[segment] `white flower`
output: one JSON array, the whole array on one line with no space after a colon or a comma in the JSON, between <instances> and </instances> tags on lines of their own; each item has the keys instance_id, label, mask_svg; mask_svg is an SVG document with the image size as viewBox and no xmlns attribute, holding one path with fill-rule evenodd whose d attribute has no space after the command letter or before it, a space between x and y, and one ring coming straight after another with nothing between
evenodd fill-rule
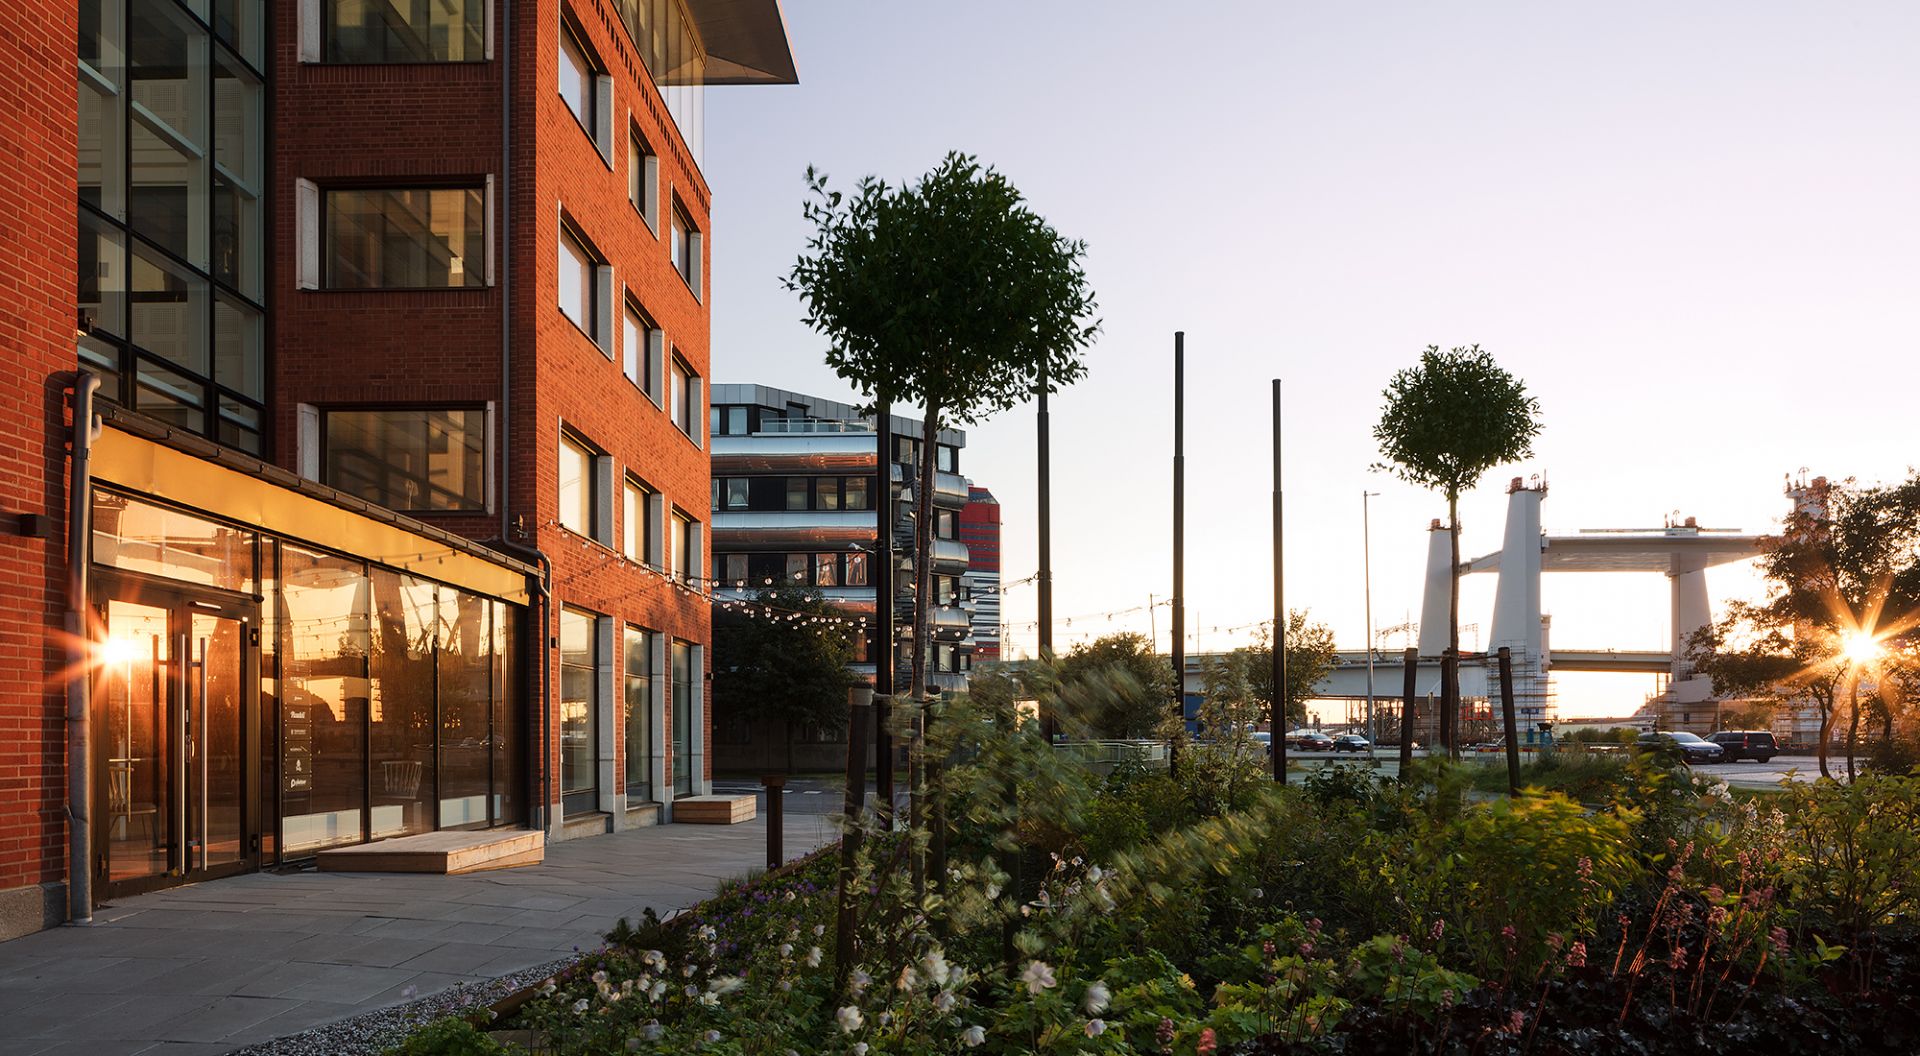
<instances>
[{"instance_id":1,"label":"white flower","mask_svg":"<svg viewBox=\"0 0 1920 1056\"><path fill-rule=\"evenodd\" d=\"M777 988L783 993L790 992L792 988L792 981L783 979L777 984Z\"/></svg>"},{"instance_id":2,"label":"white flower","mask_svg":"<svg viewBox=\"0 0 1920 1056\"><path fill-rule=\"evenodd\" d=\"M778 954L781 959L785 959L791 956L793 948L790 943L782 943L778 948Z\"/></svg>"},{"instance_id":3,"label":"white flower","mask_svg":"<svg viewBox=\"0 0 1920 1056\"><path fill-rule=\"evenodd\" d=\"M701 994L698 1000L700 1005L710 1008L717 1007L720 1003L717 995L711 993Z\"/></svg>"},{"instance_id":4,"label":"white flower","mask_svg":"<svg viewBox=\"0 0 1920 1056\"><path fill-rule=\"evenodd\" d=\"M721 1035L719 1031L714 1029L710 1029L703 1034L703 1039L707 1044L712 1044L720 1040Z\"/></svg>"},{"instance_id":5,"label":"white flower","mask_svg":"<svg viewBox=\"0 0 1920 1056\"><path fill-rule=\"evenodd\" d=\"M998 883L989 883L985 890L985 895L988 900L996 900L1000 895L1002 889Z\"/></svg>"},{"instance_id":6,"label":"white flower","mask_svg":"<svg viewBox=\"0 0 1920 1056\"><path fill-rule=\"evenodd\" d=\"M921 968L926 977L936 986L945 986L950 975L950 967L941 949L936 947L927 952L921 960Z\"/></svg>"},{"instance_id":7,"label":"white flower","mask_svg":"<svg viewBox=\"0 0 1920 1056\"><path fill-rule=\"evenodd\" d=\"M1104 1033L1106 1029L1106 1025L1102 1019L1094 1018L1089 1021L1085 1026L1085 1033L1090 1037L1096 1037Z\"/></svg>"},{"instance_id":8,"label":"white flower","mask_svg":"<svg viewBox=\"0 0 1920 1056\"><path fill-rule=\"evenodd\" d=\"M693 965L690 964L683 966L682 972L683 978L691 978L693 975L695 970Z\"/></svg>"},{"instance_id":9,"label":"white flower","mask_svg":"<svg viewBox=\"0 0 1920 1056\"><path fill-rule=\"evenodd\" d=\"M1052 968L1041 961L1031 961L1020 978L1031 994L1036 996L1044 990L1056 986L1056 980Z\"/></svg>"},{"instance_id":10,"label":"white flower","mask_svg":"<svg viewBox=\"0 0 1920 1056\"><path fill-rule=\"evenodd\" d=\"M603 970L597 970L590 976L590 980L597 986L606 983L608 979L607 973Z\"/></svg>"},{"instance_id":11,"label":"white flower","mask_svg":"<svg viewBox=\"0 0 1920 1056\"><path fill-rule=\"evenodd\" d=\"M823 949L817 945L810 948L806 956L805 963L810 968L815 968L820 965L823 957Z\"/></svg>"},{"instance_id":12,"label":"white flower","mask_svg":"<svg viewBox=\"0 0 1920 1056\"><path fill-rule=\"evenodd\" d=\"M692 984L686 984L683 988L683 993L690 998L697 997L700 992L698 987Z\"/></svg>"},{"instance_id":13,"label":"white flower","mask_svg":"<svg viewBox=\"0 0 1920 1056\"><path fill-rule=\"evenodd\" d=\"M852 1033L860 1029L864 1023L864 1019L858 1007L850 1005L841 1007L836 1014L836 1021L844 1033Z\"/></svg>"},{"instance_id":14,"label":"white flower","mask_svg":"<svg viewBox=\"0 0 1920 1056\"><path fill-rule=\"evenodd\" d=\"M1263 888L1254 887L1249 892L1251 897L1256 900L1262 900L1266 897Z\"/></svg>"},{"instance_id":15,"label":"white flower","mask_svg":"<svg viewBox=\"0 0 1920 1056\"><path fill-rule=\"evenodd\" d=\"M1107 1009L1111 998L1111 992L1103 981L1096 981L1088 987L1083 999L1083 1004L1088 1014L1097 1015Z\"/></svg>"},{"instance_id":16,"label":"white flower","mask_svg":"<svg viewBox=\"0 0 1920 1056\"><path fill-rule=\"evenodd\" d=\"M869 1048L868 1044L864 1042L858 1042L851 1049L853 1056L865 1056Z\"/></svg>"},{"instance_id":17,"label":"white flower","mask_svg":"<svg viewBox=\"0 0 1920 1056\"><path fill-rule=\"evenodd\" d=\"M961 1033L961 1041L969 1047L976 1047L984 1043L986 1037L984 1029L978 1025L970 1025Z\"/></svg>"},{"instance_id":18,"label":"white flower","mask_svg":"<svg viewBox=\"0 0 1920 1056\"><path fill-rule=\"evenodd\" d=\"M816 924L811 933L816 937L821 937L824 933L824 924Z\"/></svg>"},{"instance_id":19,"label":"white flower","mask_svg":"<svg viewBox=\"0 0 1920 1056\"><path fill-rule=\"evenodd\" d=\"M849 978L849 986L856 995L862 992L871 984L871 977L864 969L855 968Z\"/></svg>"},{"instance_id":20,"label":"white flower","mask_svg":"<svg viewBox=\"0 0 1920 1056\"><path fill-rule=\"evenodd\" d=\"M543 996L551 996L557 990L555 980L548 978L539 989L539 993Z\"/></svg>"},{"instance_id":21,"label":"white flower","mask_svg":"<svg viewBox=\"0 0 1920 1056\"><path fill-rule=\"evenodd\" d=\"M716 937L717 933L715 929L710 925L703 925L697 932L698 937L704 941L711 941Z\"/></svg>"},{"instance_id":22,"label":"white flower","mask_svg":"<svg viewBox=\"0 0 1920 1056\"><path fill-rule=\"evenodd\" d=\"M642 964L663 971L667 965L662 951L649 949L641 957Z\"/></svg>"},{"instance_id":23,"label":"white flower","mask_svg":"<svg viewBox=\"0 0 1920 1056\"><path fill-rule=\"evenodd\" d=\"M951 1012L957 1003L952 993L944 990L935 995L932 1003L937 1012L944 1014Z\"/></svg>"},{"instance_id":24,"label":"white flower","mask_svg":"<svg viewBox=\"0 0 1920 1056\"><path fill-rule=\"evenodd\" d=\"M580 998L572 1006L572 1011L577 1014L583 1013L589 1008L589 1001L585 998Z\"/></svg>"},{"instance_id":25,"label":"white flower","mask_svg":"<svg viewBox=\"0 0 1920 1056\"><path fill-rule=\"evenodd\" d=\"M662 1025L656 1020L649 1022L642 1027L642 1034L645 1039L649 1041L653 1041L657 1040L662 1036L664 1029Z\"/></svg>"},{"instance_id":26,"label":"white flower","mask_svg":"<svg viewBox=\"0 0 1920 1056\"><path fill-rule=\"evenodd\" d=\"M656 980L647 988L646 993L647 999L656 1001L663 997L667 989L667 983L663 980Z\"/></svg>"},{"instance_id":27,"label":"white flower","mask_svg":"<svg viewBox=\"0 0 1920 1056\"><path fill-rule=\"evenodd\" d=\"M913 990L919 985L918 975L912 966L906 966L902 970L896 982L897 988L904 991Z\"/></svg>"},{"instance_id":28,"label":"white flower","mask_svg":"<svg viewBox=\"0 0 1920 1056\"><path fill-rule=\"evenodd\" d=\"M1105 873L1097 864L1089 867L1087 875L1089 880L1097 884L1101 881Z\"/></svg>"},{"instance_id":29,"label":"white flower","mask_svg":"<svg viewBox=\"0 0 1920 1056\"><path fill-rule=\"evenodd\" d=\"M710 980L708 986L709 993L720 996L728 995L746 985L743 977L732 975L716 977Z\"/></svg>"}]
</instances>

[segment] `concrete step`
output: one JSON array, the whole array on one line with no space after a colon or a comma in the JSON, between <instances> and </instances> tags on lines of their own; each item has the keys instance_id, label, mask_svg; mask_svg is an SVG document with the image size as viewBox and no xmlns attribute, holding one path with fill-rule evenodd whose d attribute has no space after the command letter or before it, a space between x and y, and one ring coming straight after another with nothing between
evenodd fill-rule
<instances>
[{"instance_id":1,"label":"concrete step","mask_svg":"<svg viewBox=\"0 0 1920 1056\"><path fill-rule=\"evenodd\" d=\"M757 797L753 795L706 795L678 798L673 803L673 821L677 823L706 824L735 824L753 820L756 816Z\"/></svg>"},{"instance_id":2,"label":"concrete step","mask_svg":"<svg viewBox=\"0 0 1920 1056\"><path fill-rule=\"evenodd\" d=\"M317 856L318 867L324 871L361 872L399 872L455 874L536 864L544 860L545 833L519 829L436 831L434 832L321 851Z\"/></svg>"}]
</instances>

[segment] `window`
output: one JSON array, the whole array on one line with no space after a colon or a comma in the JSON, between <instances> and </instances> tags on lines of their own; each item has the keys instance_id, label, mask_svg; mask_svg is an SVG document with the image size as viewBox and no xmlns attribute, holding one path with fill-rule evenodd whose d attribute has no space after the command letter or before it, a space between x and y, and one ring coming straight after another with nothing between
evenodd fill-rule
<instances>
[{"instance_id":1,"label":"window","mask_svg":"<svg viewBox=\"0 0 1920 1056\"><path fill-rule=\"evenodd\" d=\"M723 583L737 586L744 585L748 577L748 563L746 554L722 554L723 561L717 570Z\"/></svg>"},{"instance_id":2,"label":"window","mask_svg":"<svg viewBox=\"0 0 1920 1056\"><path fill-rule=\"evenodd\" d=\"M623 528L622 553L629 560L639 563L647 563L649 559L650 543L655 532L651 525L652 503L655 493L637 480L628 478L623 487Z\"/></svg>"},{"instance_id":3,"label":"window","mask_svg":"<svg viewBox=\"0 0 1920 1056\"><path fill-rule=\"evenodd\" d=\"M591 449L582 441L568 433L562 433L558 447L559 519L563 528L610 546L612 529L610 497L612 464L610 459Z\"/></svg>"},{"instance_id":4,"label":"window","mask_svg":"<svg viewBox=\"0 0 1920 1056\"><path fill-rule=\"evenodd\" d=\"M749 480L745 478L730 478L725 481L725 503L727 509L744 509L748 507L749 501Z\"/></svg>"},{"instance_id":5,"label":"window","mask_svg":"<svg viewBox=\"0 0 1920 1056\"><path fill-rule=\"evenodd\" d=\"M623 325L623 374L658 404L663 350L663 334L651 318L636 304L630 302L625 306Z\"/></svg>"},{"instance_id":6,"label":"window","mask_svg":"<svg viewBox=\"0 0 1920 1056\"><path fill-rule=\"evenodd\" d=\"M790 553L785 555L785 584L790 585L805 585L809 578L809 555L802 553Z\"/></svg>"},{"instance_id":7,"label":"window","mask_svg":"<svg viewBox=\"0 0 1920 1056\"><path fill-rule=\"evenodd\" d=\"M726 407L725 422L725 432L730 435L745 435L749 432L748 423L748 409L743 406Z\"/></svg>"},{"instance_id":8,"label":"window","mask_svg":"<svg viewBox=\"0 0 1920 1056\"><path fill-rule=\"evenodd\" d=\"M361 499L401 512L428 512L486 509L486 411L479 409L418 408L414 409L341 409L322 412L322 482Z\"/></svg>"},{"instance_id":9,"label":"window","mask_svg":"<svg viewBox=\"0 0 1920 1056\"><path fill-rule=\"evenodd\" d=\"M936 468L940 471L952 473L957 472L958 456L958 449L951 445L940 444L936 446Z\"/></svg>"},{"instance_id":10,"label":"window","mask_svg":"<svg viewBox=\"0 0 1920 1056\"><path fill-rule=\"evenodd\" d=\"M651 766L656 710L652 674L653 632L629 626L624 629L623 653L625 760L625 784L628 802L652 800Z\"/></svg>"},{"instance_id":11,"label":"window","mask_svg":"<svg viewBox=\"0 0 1920 1056\"><path fill-rule=\"evenodd\" d=\"M670 650L671 734L672 775L675 794L680 796L693 794L695 779L691 760L693 737L693 680L696 675L693 663L693 645L677 640L672 642Z\"/></svg>"},{"instance_id":12,"label":"window","mask_svg":"<svg viewBox=\"0 0 1920 1056\"><path fill-rule=\"evenodd\" d=\"M848 553L845 557L845 570L844 583L848 586L869 586L868 570L869 553L856 551Z\"/></svg>"},{"instance_id":13,"label":"window","mask_svg":"<svg viewBox=\"0 0 1920 1056\"><path fill-rule=\"evenodd\" d=\"M697 298L701 296L702 264L702 237L683 209L676 204L673 209L670 236L670 258L674 267Z\"/></svg>"},{"instance_id":14,"label":"window","mask_svg":"<svg viewBox=\"0 0 1920 1056\"><path fill-rule=\"evenodd\" d=\"M826 511L834 511L840 509L840 478L822 478L817 481L818 500L818 509Z\"/></svg>"},{"instance_id":15,"label":"window","mask_svg":"<svg viewBox=\"0 0 1920 1056\"><path fill-rule=\"evenodd\" d=\"M629 162L629 199L650 230L657 235L659 230L659 160L636 130L630 137Z\"/></svg>"},{"instance_id":16,"label":"window","mask_svg":"<svg viewBox=\"0 0 1920 1056\"><path fill-rule=\"evenodd\" d=\"M814 585L821 587L832 587L838 585L838 571L839 555L832 553L821 553L815 555L815 566Z\"/></svg>"},{"instance_id":17,"label":"window","mask_svg":"<svg viewBox=\"0 0 1920 1056\"><path fill-rule=\"evenodd\" d=\"M581 611L562 609L560 616L561 678L561 790L566 814L596 810L598 795L596 760L599 715L597 618Z\"/></svg>"},{"instance_id":18,"label":"window","mask_svg":"<svg viewBox=\"0 0 1920 1056\"><path fill-rule=\"evenodd\" d=\"M871 508L868 503L868 479L864 477L844 478L844 508L848 510L866 510Z\"/></svg>"},{"instance_id":19,"label":"window","mask_svg":"<svg viewBox=\"0 0 1920 1056\"><path fill-rule=\"evenodd\" d=\"M936 515L935 537L944 540L957 539L957 514L951 510L939 510Z\"/></svg>"},{"instance_id":20,"label":"window","mask_svg":"<svg viewBox=\"0 0 1920 1056\"><path fill-rule=\"evenodd\" d=\"M675 425L699 445L698 427L701 420L701 380L684 361L677 357L673 360L669 385L669 414Z\"/></svg>"},{"instance_id":21,"label":"window","mask_svg":"<svg viewBox=\"0 0 1920 1056\"><path fill-rule=\"evenodd\" d=\"M414 63L483 61L487 57L485 36L486 0L440 0L434 3L397 3L392 0L322 0L326 61L332 63Z\"/></svg>"},{"instance_id":22,"label":"window","mask_svg":"<svg viewBox=\"0 0 1920 1056\"><path fill-rule=\"evenodd\" d=\"M559 269L558 273L559 305L562 312L584 331L591 333L593 314L594 260L571 233L563 230L559 240Z\"/></svg>"},{"instance_id":23,"label":"window","mask_svg":"<svg viewBox=\"0 0 1920 1056\"><path fill-rule=\"evenodd\" d=\"M477 287L486 285L485 196L483 187L423 189L329 190L325 194L324 284L329 289L412 289Z\"/></svg>"},{"instance_id":24,"label":"window","mask_svg":"<svg viewBox=\"0 0 1920 1056\"><path fill-rule=\"evenodd\" d=\"M615 146L613 139L613 82L586 46L577 30L563 18L559 34L558 83L559 93L610 169L614 166Z\"/></svg>"},{"instance_id":25,"label":"window","mask_svg":"<svg viewBox=\"0 0 1920 1056\"><path fill-rule=\"evenodd\" d=\"M697 522L676 510L673 516L668 542L670 550L668 564L669 573L675 580L685 580L691 577L696 564L700 560Z\"/></svg>"},{"instance_id":26,"label":"window","mask_svg":"<svg viewBox=\"0 0 1920 1056\"><path fill-rule=\"evenodd\" d=\"M810 509L809 487L810 479L803 477L788 477L786 481L786 509L790 511L803 511Z\"/></svg>"}]
</instances>

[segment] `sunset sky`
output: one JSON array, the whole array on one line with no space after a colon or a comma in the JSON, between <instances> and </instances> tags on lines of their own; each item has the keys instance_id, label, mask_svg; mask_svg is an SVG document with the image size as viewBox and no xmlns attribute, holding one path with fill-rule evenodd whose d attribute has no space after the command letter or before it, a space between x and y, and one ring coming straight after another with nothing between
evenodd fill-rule
<instances>
[{"instance_id":1,"label":"sunset sky","mask_svg":"<svg viewBox=\"0 0 1920 1056\"><path fill-rule=\"evenodd\" d=\"M1913 458L1920 310L1920 7L1910 3L1476 4L787 3L802 84L787 89L708 92L706 169L714 175L714 378L849 398L779 280L804 243L802 172L812 163L846 186L864 174L912 179L953 148L973 152L1009 176L1065 235L1085 239L1105 332L1088 356L1092 374L1053 403L1056 606L1060 647L1114 629L1148 630L1147 600L1170 590L1171 333L1187 331L1189 648L1230 648L1270 612L1268 383L1286 381L1287 601L1331 625L1344 648L1364 643L1360 494L1371 489L1375 626L1417 618L1426 524L1444 501L1371 471L1381 388L1426 345L1482 344L1542 401L1545 426L1535 460L1491 473L1463 508L1465 553L1498 548L1509 476L1545 475L1547 530L1658 526L1675 511L1707 526L1768 530L1784 512L1783 478L1799 471L1876 481L1904 475ZM1549 576L1544 590L1557 647L1660 648L1668 636L1667 582L1660 576ZM1033 415L1024 408L971 431L962 469L1003 503L1005 578L1034 569ZM1649 676L1583 676L1559 682L1562 715L1627 713L1654 687ZM1013 649L1032 648L1033 589L1006 594ZM1492 579L1469 579L1462 622L1490 626ZM1749 570L1710 572L1716 602L1759 589Z\"/></svg>"}]
</instances>

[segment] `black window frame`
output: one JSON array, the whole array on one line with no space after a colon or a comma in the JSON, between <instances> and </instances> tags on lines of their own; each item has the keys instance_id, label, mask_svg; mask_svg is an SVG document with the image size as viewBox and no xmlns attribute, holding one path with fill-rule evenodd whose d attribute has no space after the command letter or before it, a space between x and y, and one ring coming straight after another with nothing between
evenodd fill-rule
<instances>
[{"instance_id":1,"label":"black window frame","mask_svg":"<svg viewBox=\"0 0 1920 1056\"><path fill-rule=\"evenodd\" d=\"M316 407L319 424L317 440L320 460L320 482L367 501L381 503L343 487L332 478L331 440L332 430L331 419L334 414L422 411L459 411L480 414L479 433L481 444L480 494L476 505L445 508L396 506L381 504L387 509L416 516L449 515L467 515L478 512L483 513L489 509L488 479L491 471L491 422L485 404L461 402L447 404L410 402L398 404L332 404Z\"/></svg>"}]
</instances>

